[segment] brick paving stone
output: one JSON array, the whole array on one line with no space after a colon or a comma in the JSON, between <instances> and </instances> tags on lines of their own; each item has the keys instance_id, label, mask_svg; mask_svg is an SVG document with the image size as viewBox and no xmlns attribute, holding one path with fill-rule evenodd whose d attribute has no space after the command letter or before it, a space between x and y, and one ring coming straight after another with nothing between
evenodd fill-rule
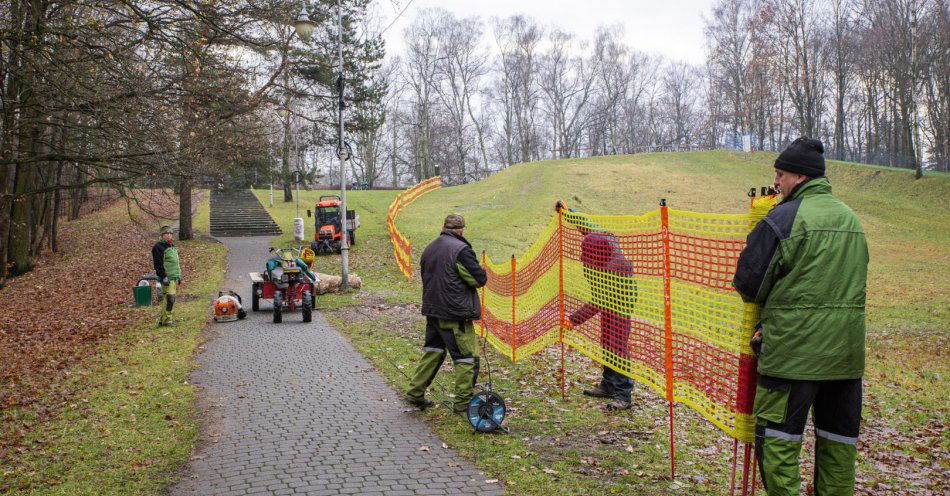
<instances>
[{"instance_id":1,"label":"brick paving stone","mask_svg":"<svg viewBox=\"0 0 950 496\"><path fill-rule=\"evenodd\" d=\"M299 494L305 494L309 496L328 496L340 494L337 491L321 489L307 490L302 490L298 489L297 492Z\"/></svg>"},{"instance_id":2,"label":"brick paving stone","mask_svg":"<svg viewBox=\"0 0 950 496\"><path fill-rule=\"evenodd\" d=\"M442 441L400 401L399 393L389 388L372 366L316 311L311 324L302 324L299 313L286 313L282 324L272 324L269 302L261 302L261 313L250 312L250 284L247 273L261 270L268 256L269 238L258 237L220 239L229 247L228 274L223 289L238 291L250 314L243 321L212 325L211 337L197 357L200 365L189 380L200 387L202 404L210 405L197 455L187 466L180 482L169 489L169 496L224 494L304 494L311 495L360 494L462 494L499 495L505 493L502 484L484 485L485 476L451 449L417 450L421 446L440 446Z\"/></svg>"}]
</instances>

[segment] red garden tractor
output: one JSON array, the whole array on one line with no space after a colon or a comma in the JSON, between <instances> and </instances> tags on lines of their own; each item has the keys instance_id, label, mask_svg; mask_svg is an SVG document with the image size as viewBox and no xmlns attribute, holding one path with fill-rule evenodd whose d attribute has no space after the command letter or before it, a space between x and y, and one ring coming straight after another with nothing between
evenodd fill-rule
<instances>
[{"instance_id":1,"label":"red garden tractor","mask_svg":"<svg viewBox=\"0 0 950 496\"><path fill-rule=\"evenodd\" d=\"M314 232L314 240L309 246L318 254L340 252L344 233L343 221L341 213L342 199L337 195L323 195L315 206L313 214L315 219ZM359 217L354 210L346 210L346 226L345 230L348 237L349 245L353 246L356 242L355 231L359 226ZM308 210L308 218L311 212Z\"/></svg>"},{"instance_id":2,"label":"red garden tractor","mask_svg":"<svg viewBox=\"0 0 950 496\"><path fill-rule=\"evenodd\" d=\"M301 311L303 323L311 322L313 309L315 305L315 289L316 275L311 272L304 261L300 257L301 250L297 248L270 249L277 254L268 260L265 272L253 272L249 274L252 284L252 311L260 311L260 299L268 299L272 301L274 323L281 323L283 310L295 311L299 307Z\"/></svg>"}]
</instances>

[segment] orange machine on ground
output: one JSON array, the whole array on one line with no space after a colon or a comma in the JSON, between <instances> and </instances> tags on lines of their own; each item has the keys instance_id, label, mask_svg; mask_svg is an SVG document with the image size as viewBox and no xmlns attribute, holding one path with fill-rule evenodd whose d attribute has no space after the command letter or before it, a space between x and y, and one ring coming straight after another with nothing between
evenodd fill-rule
<instances>
[{"instance_id":1,"label":"orange machine on ground","mask_svg":"<svg viewBox=\"0 0 950 496\"><path fill-rule=\"evenodd\" d=\"M359 226L359 216L352 210L346 210L346 227L343 226L342 201L339 195L323 195L315 206L313 214L315 220L314 229L314 239L309 246L318 254L340 252L345 231L348 236L349 245L353 246L356 242L355 231ZM308 209L308 218L311 213Z\"/></svg>"}]
</instances>

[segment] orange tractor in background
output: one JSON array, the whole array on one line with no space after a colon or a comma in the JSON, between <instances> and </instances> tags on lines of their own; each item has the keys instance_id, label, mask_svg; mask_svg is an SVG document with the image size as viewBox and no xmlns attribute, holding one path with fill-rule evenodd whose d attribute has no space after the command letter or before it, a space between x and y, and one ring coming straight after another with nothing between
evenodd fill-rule
<instances>
[{"instance_id":1,"label":"orange tractor in background","mask_svg":"<svg viewBox=\"0 0 950 496\"><path fill-rule=\"evenodd\" d=\"M345 229L341 209L342 199L337 195L323 195L315 206L313 214L315 219L314 232L314 241L311 242L310 246L316 254L340 252L344 233L348 236L349 245L353 246L356 242L355 231L359 226L359 217L354 210L346 210ZM309 218L311 213L308 209L307 214Z\"/></svg>"}]
</instances>

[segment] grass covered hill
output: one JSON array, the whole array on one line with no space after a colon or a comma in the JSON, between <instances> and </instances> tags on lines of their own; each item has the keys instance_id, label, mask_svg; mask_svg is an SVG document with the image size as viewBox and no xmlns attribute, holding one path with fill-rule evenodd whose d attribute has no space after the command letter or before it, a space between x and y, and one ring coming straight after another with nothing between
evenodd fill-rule
<instances>
[{"instance_id":1,"label":"grass covered hill","mask_svg":"<svg viewBox=\"0 0 950 496\"><path fill-rule=\"evenodd\" d=\"M572 208L596 214L640 214L656 209L660 198L666 198L671 208L703 212L742 213L748 208L747 189L772 183L775 153L757 153L752 157L727 151L710 152L663 153L535 162L514 166L478 183L441 189L423 197L402 212L397 221L399 229L418 245L430 241L447 212L458 212L467 218L466 236L478 250L485 249L496 260L521 252L533 241L553 213L555 199L564 199ZM827 169L834 193L854 209L866 229L870 252L869 303L872 328L931 330L950 328L950 180L950 176L928 176L915 181L911 172L830 161Z\"/></svg>"},{"instance_id":2,"label":"grass covered hill","mask_svg":"<svg viewBox=\"0 0 950 496\"><path fill-rule=\"evenodd\" d=\"M828 173L836 194L856 210L867 232L871 254L869 290L869 330L864 419L859 447L858 494L946 494L950 485L950 407L946 404L950 318L950 228L948 224L950 177L941 175L915 180L910 172L830 161ZM556 371L560 364L559 353L554 347L514 364L496 353L490 354L495 386L509 404L511 436L472 436L470 427L441 407L421 413L447 443L475 461L491 479L499 479L510 494L717 494L726 492L733 442L689 408L677 408L677 481L670 482L665 401L641 385L634 386L634 410L618 414L604 411L601 402L580 396L579 390L597 380L600 368L576 351L566 354L567 396L562 401ZM772 183L774 154L718 152L648 154L537 162L516 165L478 183L444 188L425 195L404 210L397 220L398 228L413 241L416 261L424 246L437 235L445 214L456 211L467 218L466 236L478 251L485 249L496 260L523 253L549 220L557 198L586 213L639 214L655 209L663 196L674 209L737 214L748 208L747 189ZM424 324L418 312L420 290L418 278L408 283L396 267L385 226L387 209L396 191L358 191L348 193L349 205L360 213L362 224L350 257L351 269L364 278L364 290L353 295L319 296L318 307L371 360L397 389L405 388L419 355ZM294 204L278 200L270 211L286 233L272 244L291 245ZM319 257L316 267L322 272L339 273L339 256ZM301 212L313 206L322 191L301 193ZM810 481L812 454L802 456L803 472ZM308 239L313 236L312 219L306 219ZM266 207L267 190L255 192ZM805 451L814 450L809 435ZM444 399L437 387L433 399ZM435 382L449 385L443 376Z\"/></svg>"}]
</instances>

